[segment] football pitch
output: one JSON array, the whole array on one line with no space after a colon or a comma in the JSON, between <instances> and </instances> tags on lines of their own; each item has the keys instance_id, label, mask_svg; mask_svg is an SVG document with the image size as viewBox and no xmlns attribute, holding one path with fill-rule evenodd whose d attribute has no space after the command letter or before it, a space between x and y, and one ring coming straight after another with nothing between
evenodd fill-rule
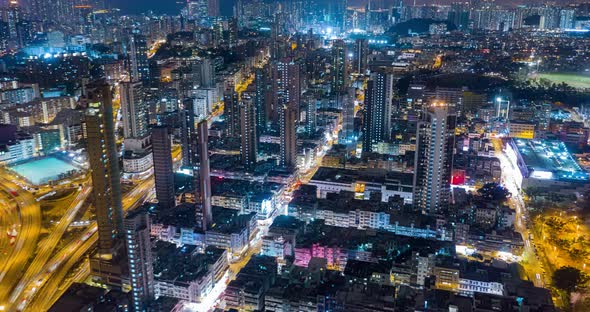
<instances>
[{"instance_id":1,"label":"football pitch","mask_svg":"<svg viewBox=\"0 0 590 312\"><path fill-rule=\"evenodd\" d=\"M546 79L554 83L559 84L563 82L575 88L582 89L590 89L590 74L572 73L542 73L533 76L533 79Z\"/></svg>"}]
</instances>

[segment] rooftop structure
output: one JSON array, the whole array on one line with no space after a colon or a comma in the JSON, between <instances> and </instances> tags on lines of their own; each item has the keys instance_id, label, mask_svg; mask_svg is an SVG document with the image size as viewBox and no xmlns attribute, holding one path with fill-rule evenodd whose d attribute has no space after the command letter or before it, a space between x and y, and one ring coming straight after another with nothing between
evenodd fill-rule
<instances>
[{"instance_id":1,"label":"rooftop structure","mask_svg":"<svg viewBox=\"0 0 590 312\"><path fill-rule=\"evenodd\" d=\"M533 187L547 188L559 185L563 187L574 188L586 184L590 180L588 172L583 170L572 156L563 142L555 140L536 140L514 139L506 146L506 152L514 167L519 169L517 173L521 175L517 179L520 183L522 188Z\"/></svg>"}]
</instances>

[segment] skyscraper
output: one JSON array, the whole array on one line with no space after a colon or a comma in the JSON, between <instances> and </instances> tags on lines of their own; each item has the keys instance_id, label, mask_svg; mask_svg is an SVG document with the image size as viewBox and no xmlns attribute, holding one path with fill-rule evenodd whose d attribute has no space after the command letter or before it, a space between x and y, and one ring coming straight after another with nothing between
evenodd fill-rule
<instances>
[{"instance_id":1,"label":"skyscraper","mask_svg":"<svg viewBox=\"0 0 590 312\"><path fill-rule=\"evenodd\" d=\"M120 87L121 104L124 138L142 138L148 135L148 105L144 98L145 97L143 87L141 82L121 82Z\"/></svg>"},{"instance_id":2,"label":"skyscraper","mask_svg":"<svg viewBox=\"0 0 590 312\"><path fill-rule=\"evenodd\" d=\"M349 76L349 72L348 68L349 66L346 43L342 40L334 40L332 48L332 85L333 91L338 93L343 92L348 85Z\"/></svg>"},{"instance_id":3,"label":"skyscraper","mask_svg":"<svg viewBox=\"0 0 590 312\"><path fill-rule=\"evenodd\" d=\"M305 106L306 112L305 110L306 116L305 129L308 134L311 135L315 133L317 124L317 101L316 94L312 93L304 94L303 101Z\"/></svg>"},{"instance_id":4,"label":"skyscraper","mask_svg":"<svg viewBox=\"0 0 590 312\"><path fill-rule=\"evenodd\" d=\"M363 74L366 72L368 63L368 55L369 53L368 40L364 38L356 39L354 46L353 59L354 63L353 64L353 71L358 74Z\"/></svg>"},{"instance_id":5,"label":"skyscraper","mask_svg":"<svg viewBox=\"0 0 590 312\"><path fill-rule=\"evenodd\" d=\"M196 211L197 227L205 232L212 222L211 198L210 167L208 148L208 125L207 120L202 120L197 124L196 141L196 154L194 159L198 160L198 165L194 165L193 173L195 197Z\"/></svg>"},{"instance_id":6,"label":"skyscraper","mask_svg":"<svg viewBox=\"0 0 590 312\"><path fill-rule=\"evenodd\" d=\"M123 216L119 164L114 132L114 122L111 90L109 85L102 80L87 86L87 108L85 112L85 117L87 141L87 149L93 186L93 202L96 213L98 228L98 247L100 255L108 255L112 253L118 239L123 234Z\"/></svg>"},{"instance_id":7,"label":"skyscraper","mask_svg":"<svg viewBox=\"0 0 590 312\"><path fill-rule=\"evenodd\" d=\"M418 123L417 136L415 166L416 173L414 179L414 197L413 201L416 209L427 214L434 214L439 213L448 207L450 192L451 173L453 160L454 136L454 132L456 124L456 117L451 106L443 102L436 102L436 99L426 109L423 115L423 120Z\"/></svg>"},{"instance_id":8,"label":"skyscraper","mask_svg":"<svg viewBox=\"0 0 590 312\"><path fill-rule=\"evenodd\" d=\"M131 81L148 81L150 77L148 58L148 54L147 40L145 36L135 33L130 35L129 40L128 54L129 60L129 72Z\"/></svg>"},{"instance_id":9,"label":"skyscraper","mask_svg":"<svg viewBox=\"0 0 590 312\"><path fill-rule=\"evenodd\" d=\"M182 156L182 163L184 167L192 167L195 162L194 158L195 152L195 147L194 145L196 141L195 136L196 136L195 129L194 98L188 98L183 101L183 109L179 111L179 118L181 121L181 134Z\"/></svg>"},{"instance_id":10,"label":"skyscraper","mask_svg":"<svg viewBox=\"0 0 590 312\"><path fill-rule=\"evenodd\" d=\"M248 170L253 170L256 163L257 151L257 146L256 115L256 109L254 103L254 99L249 93L243 93L242 96L240 108L241 136L240 135L241 143L240 149L242 165Z\"/></svg>"},{"instance_id":11,"label":"skyscraper","mask_svg":"<svg viewBox=\"0 0 590 312\"><path fill-rule=\"evenodd\" d=\"M571 29L574 27L575 15L575 10L571 9L563 9L560 11L559 24L559 28L563 30L566 29Z\"/></svg>"},{"instance_id":12,"label":"skyscraper","mask_svg":"<svg viewBox=\"0 0 590 312\"><path fill-rule=\"evenodd\" d=\"M295 167L297 164L297 149L296 132L297 114L295 109L291 107L285 106L280 110L280 165L283 167Z\"/></svg>"},{"instance_id":13,"label":"skyscraper","mask_svg":"<svg viewBox=\"0 0 590 312\"><path fill-rule=\"evenodd\" d=\"M374 144L386 141L390 138L391 124L391 113L393 97L393 83L394 79L393 74L384 72L374 72L368 82L365 94L365 109L363 133L363 152L372 152Z\"/></svg>"},{"instance_id":14,"label":"skyscraper","mask_svg":"<svg viewBox=\"0 0 590 312\"><path fill-rule=\"evenodd\" d=\"M209 16L214 17L219 16L220 12L220 0L207 0L208 5L207 6L208 10L208 14Z\"/></svg>"},{"instance_id":15,"label":"skyscraper","mask_svg":"<svg viewBox=\"0 0 590 312\"><path fill-rule=\"evenodd\" d=\"M230 89L226 89L224 95L224 114L226 130L226 134L230 137L238 137L240 134L240 127L239 94L232 88Z\"/></svg>"},{"instance_id":16,"label":"skyscraper","mask_svg":"<svg viewBox=\"0 0 590 312\"><path fill-rule=\"evenodd\" d=\"M255 97L254 99L256 111L256 121L257 133L259 137L267 128L268 121L270 120L269 116L269 112L271 109L270 104L268 100L269 91L269 87L267 76L267 70L259 68L255 72Z\"/></svg>"},{"instance_id":17,"label":"skyscraper","mask_svg":"<svg viewBox=\"0 0 590 312\"><path fill-rule=\"evenodd\" d=\"M174 180L173 165L171 153L171 141L168 126L157 126L152 129L151 133L155 183L156 197L158 200L159 206L165 209L173 208L175 205L175 195Z\"/></svg>"},{"instance_id":18,"label":"skyscraper","mask_svg":"<svg viewBox=\"0 0 590 312\"><path fill-rule=\"evenodd\" d=\"M17 0L9 0L7 9L6 14L6 21L8 29L8 37L10 45L16 47L20 47L22 44L19 39L19 25L22 18L22 14L20 6Z\"/></svg>"},{"instance_id":19,"label":"skyscraper","mask_svg":"<svg viewBox=\"0 0 590 312\"><path fill-rule=\"evenodd\" d=\"M199 65L200 73L200 78L201 84L200 82L201 87L206 88L211 88L215 86L215 73L216 75L215 68L213 62L213 60L209 58L204 58Z\"/></svg>"},{"instance_id":20,"label":"skyscraper","mask_svg":"<svg viewBox=\"0 0 590 312\"><path fill-rule=\"evenodd\" d=\"M146 311L148 301L154 297L155 292L154 285L153 263L150 239L150 220L147 211L138 208L137 210L130 212L124 221L125 239L129 271L130 282L132 290L132 297L133 311Z\"/></svg>"},{"instance_id":21,"label":"skyscraper","mask_svg":"<svg viewBox=\"0 0 590 312\"><path fill-rule=\"evenodd\" d=\"M284 106L288 106L293 109L297 118L296 120L299 120L299 111L301 91L301 71L300 64L296 62L293 58L286 58L276 62L273 66L272 78L273 80L273 120L277 121L280 113Z\"/></svg>"},{"instance_id":22,"label":"skyscraper","mask_svg":"<svg viewBox=\"0 0 590 312\"><path fill-rule=\"evenodd\" d=\"M355 108L356 92L354 87L348 87L347 92L343 95L342 102L342 115L343 113L342 131L340 137L342 141L351 141L354 135L354 126Z\"/></svg>"}]
</instances>

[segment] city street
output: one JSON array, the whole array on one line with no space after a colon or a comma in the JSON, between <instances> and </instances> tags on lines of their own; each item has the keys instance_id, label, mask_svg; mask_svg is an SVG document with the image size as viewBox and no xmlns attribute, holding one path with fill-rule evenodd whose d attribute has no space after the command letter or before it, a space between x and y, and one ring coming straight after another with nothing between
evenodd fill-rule
<instances>
[{"instance_id":1,"label":"city street","mask_svg":"<svg viewBox=\"0 0 590 312\"><path fill-rule=\"evenodd\" d=\"M514 209L516 213L515 222L515 230L521 234L525 244L523 255L525 262L520 264L522 264L529 279L538 287L543 287L545 284L543 273L540 269L541 265L538 256L534 247L530 241L530 231L527 226L528 213L522 197L521 191L516 183L515 176L521 173L515 172L519 168L514 168L512 164L506 156L503 150L503 144L500 138L494 138L493 142L495 150L495 156L500 160L502 171L502 177L503 185L509 190L512 195L509 201L510 207Z\"/></svg>"}]
</instances>

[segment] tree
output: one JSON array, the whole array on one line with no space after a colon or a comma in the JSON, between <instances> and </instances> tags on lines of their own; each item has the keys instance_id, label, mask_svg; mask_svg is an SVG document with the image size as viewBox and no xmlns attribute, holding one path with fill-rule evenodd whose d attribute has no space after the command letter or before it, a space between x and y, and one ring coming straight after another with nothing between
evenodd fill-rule
<instances>
[{"instance_id":1,"label":"tree","mask_svg":"<svg viewBox=\"0 0 590 312\"><path fill-rule=\"evenodd\" d=\"M566 292L570 294L575 291L578 287L582 286L588 281L588 277L582 272L578 269L573 267L565 266L556 270L553 274L552 278L552 282L553 286Z\"/></svg>"},{"instance_id":2,"label":"tree","mask_svg":"<svg viewBox=\"0 0 590 312\"><path fill-rule=\"evenodd\" d=\"M484 198L489 200L502 202L511 197L511 193L507 189L500 185L496 183L487 183L482 187L476 191Z\"/></svg>"}]
</instances>

